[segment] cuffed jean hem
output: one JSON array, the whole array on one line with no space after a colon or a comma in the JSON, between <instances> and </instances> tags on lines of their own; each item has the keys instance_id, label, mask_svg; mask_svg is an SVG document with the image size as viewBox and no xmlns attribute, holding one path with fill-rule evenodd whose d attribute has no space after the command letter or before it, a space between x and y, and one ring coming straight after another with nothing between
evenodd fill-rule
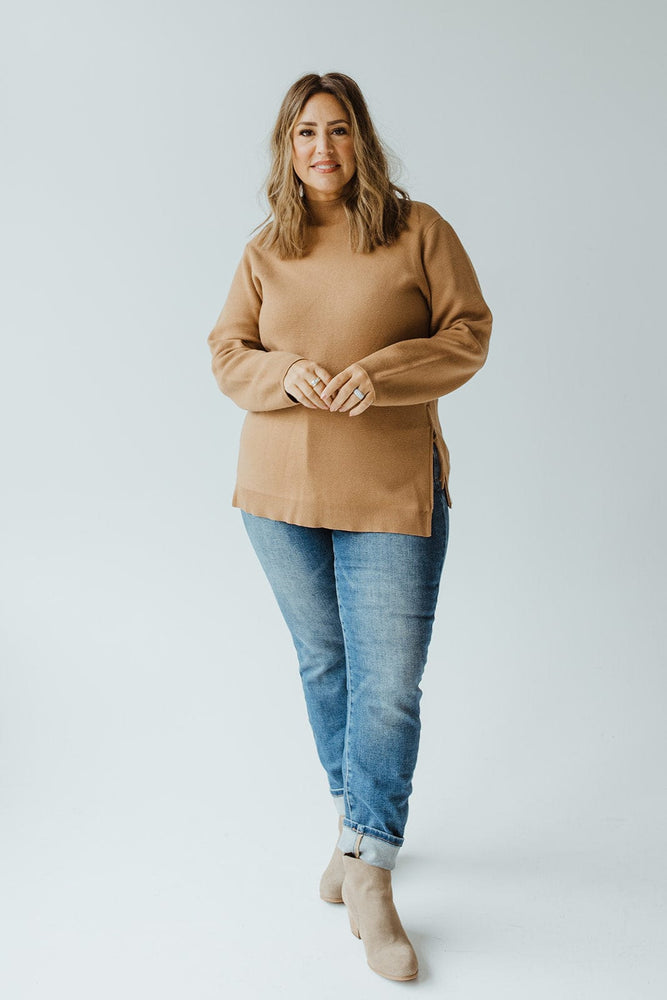
<instances>
[{"instance_id":1,"label":"cuffed jean hem","mask_svg":"<svg viewBox=\"0 0 667 1000\"><path fill-rule=\"evenodd\" d=\"M345 814L345 807L344 796L342 792L340 793L332 793L333 798L333 802L338 814L344 816Z\"/></svg>"},{"instance_id":2,"label":"cuffed jean hem","mask_svg":"<svg viewBox=\"0 0 667 1000\"><path fill-rule=\"evenodd\" d=\"M390 842L368 833L363 827L352 827L344 824L342 832L337 845L343 854L351 854L369 864L390 870L394 869L397 857L402 841L397 843Z\"/></svg>"}]
</instances>

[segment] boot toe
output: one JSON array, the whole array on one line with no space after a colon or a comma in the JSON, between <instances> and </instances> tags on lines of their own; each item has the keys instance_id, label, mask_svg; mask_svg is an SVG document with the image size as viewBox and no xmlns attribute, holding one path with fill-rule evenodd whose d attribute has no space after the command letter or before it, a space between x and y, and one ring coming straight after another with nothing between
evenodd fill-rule
<instances>
[{"instance_id":1,"label":"boot toe","mask_svg":"<svg viewBox=\"0 0 667 1000\"><path fill-rule=\"evenodd\" d=\"M409 942L394 942L384 947L376 950L368 964L373 971L386 978L398 981L404 981L416 978L418 971L418 962L416 954Z\"/></svg>"}]
</instances>

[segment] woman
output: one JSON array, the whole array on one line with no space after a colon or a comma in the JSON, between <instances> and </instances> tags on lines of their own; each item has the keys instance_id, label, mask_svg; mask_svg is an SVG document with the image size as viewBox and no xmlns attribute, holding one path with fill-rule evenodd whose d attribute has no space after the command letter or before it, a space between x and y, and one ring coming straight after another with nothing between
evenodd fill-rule
<instances>
[{"instance_id":1,"label":"woman","mask_svg":"<svg viewBox=\"0 0 667 1000\"><path fill-rule=\"evenodd\" d=\"M247 244L223 309L208 339L219 388L248 412L243 427L233 505L237 507L294 640L310 724L339 817L339 839L319 885L323 900L346 903L353 933L364 941L368 963L379 974L394 980L414 979L418 961L392 902L391 874L404 834L420 732L420 684L430 639L449 528L449 456L437 416L437 399L466 382L486 360L492 320L470 260L451 226L431 206L410 200L389 178L386 158L357 83L341 73L302 76L287 92L274 127L268 193L271 215L259 233Z\"/></svg>"}]
</instances>

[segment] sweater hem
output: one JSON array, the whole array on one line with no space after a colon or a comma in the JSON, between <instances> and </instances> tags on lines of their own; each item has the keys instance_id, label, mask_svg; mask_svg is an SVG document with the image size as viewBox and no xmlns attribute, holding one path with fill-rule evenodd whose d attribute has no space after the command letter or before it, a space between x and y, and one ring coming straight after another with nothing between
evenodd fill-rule
<instances>
[{"instance_id":1,"label":"sweater hem","mask_svg":"<svg viewBox=\"0 0 667 1000\"><path fill-rule=\"evenodd\" d=\"M305 502L270 496L237 486L232 497L232 506L252 515L306 527L359 532L376 532L402 534L429 537L431 533L432 508L408 511L401 508L385 508L381 511L356 510L348 504L342 507L329 503L323 503L321 499Z\"/></svg>"}]
</instances>

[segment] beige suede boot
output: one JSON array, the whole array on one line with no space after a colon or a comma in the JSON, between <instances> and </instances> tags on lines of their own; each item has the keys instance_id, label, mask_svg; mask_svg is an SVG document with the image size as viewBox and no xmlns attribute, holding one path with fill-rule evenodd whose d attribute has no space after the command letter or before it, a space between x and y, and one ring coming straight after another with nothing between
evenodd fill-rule
<instances>
[{"instance_id":1,"label":"beige suede boot","mask_svg":"<svg viewBox=\"0 0 667 1000\"><path fill-rule=\"evenodd\" d=\"M343 862L343 854L336 845L328 865L322 875L320 882L320 897L327 902L336 903L342 903L343 899L341 893L341 889L344 875ZM342 831L343 823L343 816L339 814L338 824L339 838Z\"/></svg>"},{"instance_id":2,"label":"beige suede boot","mask_svg":"<svg viewBox=\"0 0 667 1000\"><path fill-rule=\"evenodd\" d=\"M373 971L388 979L402 981L414 979L418 973L418 961L413 948L403 928L394 904L391 881L391 871L365 863L361 858L343 855L344 879L342 890L343 901L347 906L352 933L364 942L368 964Z\"/></svg>"}]
</instances>

